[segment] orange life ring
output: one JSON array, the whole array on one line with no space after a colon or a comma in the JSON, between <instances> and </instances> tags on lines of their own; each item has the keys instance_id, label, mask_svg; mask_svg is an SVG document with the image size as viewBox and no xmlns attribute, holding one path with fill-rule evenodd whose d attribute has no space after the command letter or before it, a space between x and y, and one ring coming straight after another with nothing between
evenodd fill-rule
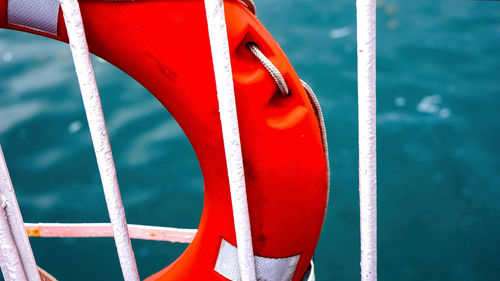
<instances>
[{"instance_id":1,"label":"orange life ring","mask_svg":"<svg viewBox=\"0 0 500 281\"><path fill-rule=\"evenodd\" d=\"M245 171L254 251L257 256L273 259L297 256L295 271L291 272L294 281L302 280L316 247L324 218L328 193L328 174L321 133L317 117L306 92L293 68L278 44L245 5L235 0L227 0L225 8ZM200 163L205 185L204 206L198 233L185 252L171 265L150 277L146 280L227 280L215 267L224 243L236 246L235 236L227 174L204 4L202 0L169 0L122 2L82 1L80 5L90 51L123 70L149 90L168 110L181 126L191 143ZM291 92L289 96L281 96L273 79L246 46L250 41L255 43L281 72ZM7 23L7 0L0 0L0 27L30 32L67 42L67 36L61 11L58 17L57 34L53 35Z\"/></svg>"}]
</instances>

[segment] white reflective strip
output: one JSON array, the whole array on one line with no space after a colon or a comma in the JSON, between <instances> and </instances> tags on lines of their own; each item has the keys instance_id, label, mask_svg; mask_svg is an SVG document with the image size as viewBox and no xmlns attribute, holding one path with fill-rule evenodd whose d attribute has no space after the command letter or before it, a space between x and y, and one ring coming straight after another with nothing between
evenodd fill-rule
<instances>
[{"instance_id":1,"label":"white reflective strip","mask_svg":"<svg viewBox=\"0 0 500 281\"><path fill-rule=\"evenodd\" d=\"M255 265L251 233L245 180L237 115L234 88L227 32L224 10L223 0L205 0L205 6L210 44L211 48L221 123L224 146L228 175L231 199L240 266L241 273L243 281L256 281L255 274Z\"/></svg>"},{"instance_id":2,"label":"white reflective strip","mask_svg":"<svg viewBox=\"0 0 500 281\"><path fill-rule=\"evenodd\" d=\"M260 281L290 281L293 277L300 255L295 255L295 256L283 258L270 258L255 256L256 278ZM242 280L240 273L238 258L238 252L237 248L226 241L222 240L218 256L214 270L226 278L233 281L238 281Z\"/></svg>"},{"instance_id":3,"label":"white reflective strip","mask_svg":"<svg viewBox=\"0 0 500 281\"><path fill-rule=\"evenodd\" d=\"M102 183L109 215L113 227L113 231L119 259L125 281L140 281L136 263L129 236L125 214L117 178L116 171L100 99L86 39L79 5L77 0L61 0L61 5L63 12L73 58L87 117Z\"/></svg>"},{"instance_id":4,"label":"white reflective strip","mask_svg":"<svg viewBox=\"0 0 500 281\"><path fill-rule=\"evenodd\" d=\"M10 229L18 251L26 277L31 281L39 281L40 279L31 246L25 230L23 220L15 193L1 146L0 147L0 194L3 194L7 203L5 211L9 221Z\"/></svg>"},{"instance_id":5,"label":"white reflective strip","mask_svg":"<svg viewBox=\"0 0 500 281\"><path fill-rule=\"evenodd\" d=\"M32 237L48 237L69 238L67 237L78 238L105 237L113 237L112 225L108 223L27 223L25 225L28 235ZM164 227L137 225L129 224L128 227L131 239L136 239L160 241L164 241L176 243L191 243L198 230L194 229L184 229Z\"/></svg>"},{"instance_id":6,"label":"white reflective strip","mask_svg":"<svg viewBox=\"0 0 500 281\"><path fill-rule=\"evenodd\" d=\"M8 0L8 23L52 34L57 35L57 30L59 7L59 0Z\"/></svg>"}]
</instances>

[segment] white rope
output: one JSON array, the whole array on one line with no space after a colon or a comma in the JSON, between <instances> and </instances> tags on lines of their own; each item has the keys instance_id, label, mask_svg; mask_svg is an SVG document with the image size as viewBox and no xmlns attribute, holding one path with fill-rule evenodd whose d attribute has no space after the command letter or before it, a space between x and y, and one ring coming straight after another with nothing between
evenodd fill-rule
<instances>
[{"instance_id":1,"label":"white rope","mask_svg":"<svg viewBox=\"0 0 500 281\"><path fill-rule=\"evenodd\" d=\"M26 277L31 281L40 281L38 271L30 243L24 228L24 223L17 200L4 156L1 146L0 147L0 193L3 197L5 201L5 212L8 219L11 234L15 242L16 250L19 254L20 258Z\"/></svg>"},{"instance_id":2,"label":"white rope","mask_svg":"<svg viewBox=\"0 0 500 281\"><path fill-rule=\"evenodd\" d=\"M286 96L290 94L288 87L284 78L280 72L274 64L266 57L254 42L248 42L247 46L254 55L261 63L271 76L277 85L279 89L282 96Z\"/></svg>"},{"instance_id":3,"label":"white rope","mask_svg":"<svg viewBox=\"0 0 500 281\"><path fill-rule=\"evenodd\" d=\"M0 192L0 251L1 269L6 281L27 281L23 266L18 251L11 233L10 227L5 210L7 203L5 198Z\"/></svg>"},{"instance_id":4,"label":"white rope","mask_svg":"<svg viewBox=\"0 0 500 281\"><path fill-rule=\"evenodd\" d=\"M236 236L237 243L239 264L242 281L256 281L255 265L246 190L239 131L235 100L234 89L226 25L224 13L223 0L205 0L205 5L208 27L216 84L224 145L227 166Z\"/></svg>"},{"instance_id":5,"label":"white rope","mask_svg":"<svg viewBox=\"0 0 500 281\"><path fill-rule=\"evenodd\" d=\"M359 177L360 211L361 257L361 281L373 281L377 280L377 178L376 174L377 170L376 157L376 0L357 0L357 16L358 68L358 95L359 141Z\"/></svg>"},{"instance_id":6,"label":"white rope","mask_svg":"<svg viewBox=\"0 0 500 281\"><path fill-rule=\"evenodd\" d=\"M113 237L112 226L108 223L26 223L25 225L26 231L30 237L35 237L82 238L109 237ZM128 227L131 239L162 241L177 243L191 243L198 230L194 229L184 229L164 227L137 225L129 224Z\"/></svg>"},{"instance_id":7,"label":"white rope","mask_svg":"<svg viewBox=\"0 0 500 281\"><path fill-rule=\"evenodd\" d=\"M77 0L61 0L61 5L63 12L74 62L92 138L104 192L112 226L120 262L125 281L139 281L139 277L137 267L128 232L124 208L122 202L113 158L99 95L91 62L79 6Z\"/></svg>"},{"instance_id":8,"label":"white rope","mask_svg":"<svg viewBox=\"0 0 500 281\"><path fill-rule=\"evenodd\" d=\"M323 146L326 163L327 173L327 207L330 193L331 175L331 171L329 154L328 141L326 129L326 125L322 109L320 104L313 90L304 80L300 80L302 85L306 91L316 116L320 128Z\"/></svg>"},{"instance_id":9,"label":"white rope","mask_svg":"<svg viewBox=\"0 0 500 281\"><path fill-rule=\"evenodd\" d=\"M240 2L241 2L256 16L257 16L257 12L255 2L252 0L240 0Z\"/></svg>"}]
</instances>

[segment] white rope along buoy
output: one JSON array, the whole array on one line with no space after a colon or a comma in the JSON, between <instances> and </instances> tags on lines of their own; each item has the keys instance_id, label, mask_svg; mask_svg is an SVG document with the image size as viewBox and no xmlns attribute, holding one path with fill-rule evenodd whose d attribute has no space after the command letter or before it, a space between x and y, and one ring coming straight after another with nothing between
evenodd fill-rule
<instances>
[{"instance_id":1,"label":"white rope along buoy","mask_svg":"<svg viewBox=\"0 0 500 281\"><path fill-rule=\"evenodd\" d=\"M232 72L223 2L222 0L205 0L205 5L210 43L214 69L222 130L229 182L236 236L239 266L242 281L256 281L255 260L253 250L245 180L236 107Z\"/></svg>"},{"instance_id":2,"label":"white rope along buoy","mask_svg":"<svg viewBox=\"0 0 500 281\"><path fill-rule=\"evenodd\" d=\"M323 146L325 157L327 172L327 189L328 187L327 196L327 207L328 205L328 201L330 192L331 176L331 169L329 159L329 155L328 142L326 130L326 125L323 113L319 101L316 96L313 90L305 81L301 79L301 83L305 90L308 96L316 116L320 128L322 139ZM315 281L315 269L313 259L310 263L311 266L310 273L307 281ZM326 218L326 211L325 216Z\"/></svg>"},{"instance_id":3,"label":"white rope along buoy","mask_svg":"<svg viewBox=\"0 0 500 281\"><path fill-rule=\"evenodd\" d=\"M61 0L61 5L65 21L74 62L91 134L109 214L112 226L118 254L123 274L125 281L140 281L139 276L131 243L128 231L124 208L121 197L112 153L97 86L86 39L79 5L77 0Z\"/></svg>"},{"instance_id":4,"label":"white rope along buoy","mask_svg":"<svg viewBox=\"0 0 500 281\"><path fill-rule=\"evenodd\" d=\"M257 12L255 2L252 0L240 0L240 2L242 2L250 11L251 12L256 16L257 16Z\"/></svg>"},{"instance_id":5,"label":"white rope along buoy","mask_svg":"<svg viewBox=\"0 0 500 281\"><path fill-rule=\"evenodd\" d=\"M40 281L40 278L30 243L24 227L24 223L15 193L1 146L0 147L0 196L3 201L2 206L2 212L4 212L8 221L9 232L13 239L15 249L11 249L17 252L19 256L25 278L30 281ZM7 245L2 243L2 248Z\"/></svg>"},{"instance_id":6,"label":"white rope along buoy","mask_svg":"<svg viewBox=\"0 0 500 281\"><path fill-rule=\"evenodd\" d=\"M358 66L358 99L359 145L359 183L360 205L361 266L361 281L377 281L377 173L376 150L376 0L357 0L356 4L357 8L357 44Z\"/></svg>"},{"instance_id":7,"label":"white rope along buoy","mask_svg":"<svg viewBox=\"0 0 500 281\"><path fill-rule=\"evenodd\" d=\"M300 80L302 85L306 91L316 116L320 128L322 139L326 163L327 173L327 185L328 189L327 200L329 199L331 179L331 170L329 158L329 152L327 135L326 130L326 126L324 116L319 101L316 96L313 90L304 80ZM327 204L328 206L328 201Z\"/></svg>"}]
</instances>

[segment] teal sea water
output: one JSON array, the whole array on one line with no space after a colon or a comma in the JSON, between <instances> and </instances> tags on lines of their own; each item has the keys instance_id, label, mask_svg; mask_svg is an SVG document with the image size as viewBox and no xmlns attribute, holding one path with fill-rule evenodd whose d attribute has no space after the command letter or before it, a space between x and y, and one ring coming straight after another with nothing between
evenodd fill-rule
<instances>
[{"instance_id":1,"label":"teal sea water","mask_svg":"<svg viewBox=\"0 0 500 281\"><path fill-rule=\"evenodd\" d=\"M430 1L407 1L383 0L378 3L378 78L379 280L480 281L500 281L500 52L500 2L485 2L454 0ZM31 35L2 30L0 34L0 138L25 220L29 222L107 222L108 217L68 45ZM315 259L318 280L359 280L359 210L357 180L357 123L355 2L346 0L329 1L311 0L257 0L259 17L281 44L301 77L315 89L325 112L333 169L330 205ZM192 148L175 122L157 101L137 83L109 64L93 58L110 135L129 223L196 228L202 209L202 177ZM38 264L62 280L120 280L120 270L113 241L109 239L39 239L31 239ZM143 241L132 241L142 278L166 266L183 251L185 245Z\"/></svg>"}]
</instances>

